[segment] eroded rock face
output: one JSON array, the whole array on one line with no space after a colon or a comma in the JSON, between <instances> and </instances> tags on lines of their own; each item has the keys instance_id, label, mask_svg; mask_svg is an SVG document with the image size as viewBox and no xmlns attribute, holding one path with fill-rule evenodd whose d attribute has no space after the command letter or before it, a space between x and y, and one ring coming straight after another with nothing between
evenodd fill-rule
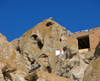
<instances>
[{"instance_id":1,"label":"eroded rock face","mask_svg":"<svg viewBox=\"0 0 100 81\"><path fill-rule=\"evenodd\" d=\"M58 24L57 22L53 21L53 19L51 18L49 18L38 24L36 26L29 30L21 36L18 40L19 42L18 41L18 46L16 46L16 44L15 43L15 47L17 47L19 48L16 48L22 56L26 62L27 67L30 68L33 66L35 66L37 64L41 64L43 68L44 66L46 67L50 66L48 67L52 68L52 72L55 64L55 49L63 49L64 45L65 47L67 42L66 39L66 33L65 31L66 29ZM48 62L43 64L41 61L37 60L42 54L45 54L48 58ZM35 63L36 62L38 63Z\"/></svg>"},{"instance_id":2,"label":"eroded rock face","mask_svg":"<svg viewBox=\"0 0 100 81\"><path fill-rule=\"evenodd\" d=\"M66 34L70 34L71 32L72 31L68 30L67 29Z\"/></svg>"},{"instance_id":3,"label":"eroded rock face","mask_svg":"<svg viewBox=\"0 0 100 81\"><path fill-rule=\"evenodd\" d=\"M88 65L89 64L87 64L82 60L84 59L83 56L81 56L78 50L75 46L71 45L71 46L65 48L65 54L61 56L60 57L59 61L58 61L56 66L57 66L54 73L61 76L68 78L74 79L73 75L74 76L77 77L79 81L82 81L84 74L84 72L86 68Z\"/></svg>"},{"instance_id":4,"label":"eroded rock face","mask_svg":"<svg viewBox=\"0 0 100 81\"><path fill-rule=\"evenodd\" d=\"M89 65L85 71L85 73L83 81L100 81L100 56L97 60L93 61L91 61Z\"/></svg>"},{"instance_id":5,"label":"eroded rock face","mask_svg":"<svg viewBox=\"0 0 100 81\"><path fill-rule=\"evenodd\" d=\"M19 52L16 51L12 45L12 44L9 43L6 39L6 37L1 34L0 35L0 81L4 80L5 79L7 81L11 81L11 80L15 81L16 76L24 76L28 71L26 67L25 68L25 63L23 59L19 53ZM8 63L9 65L9 66L7 70L3 71L2 68L7 65ZM14 69L15 68L17 69Z\"/></svg>"},{"instance_id":6,"label":"eroded rock face","mask_svg":"<svg viewBox=\"0 0 100 81\"><path fill-rule=\"evenodd\" d=\"M97 50L95 52L93 60L92 60L87 68L86 68L84 76L83 81L100 81L100 42L97 47Z\"/></svg>"},{"instance_id":7,"label":"eroded rock face","mask_svg":"<svg viewBox=\"0 0 100 81\"><path fill-rule=\"evenodd\" d=\"M18 45L19 39L14 39L14 40L10 42L17 51L19 51Z\"/></svg>"},{"instance_id":8,"label":"eroded rock face","mask_svg":"<svg viewBox=\"0 0 100 81\"><path fill-rule=\"evenodd\" d=\"M66 78L61 77L56 75L52 73L42 72L38 72L38 77L40 77L36 80L39 81L74 81L74 80Z\"/></svg>"}]
</instances>

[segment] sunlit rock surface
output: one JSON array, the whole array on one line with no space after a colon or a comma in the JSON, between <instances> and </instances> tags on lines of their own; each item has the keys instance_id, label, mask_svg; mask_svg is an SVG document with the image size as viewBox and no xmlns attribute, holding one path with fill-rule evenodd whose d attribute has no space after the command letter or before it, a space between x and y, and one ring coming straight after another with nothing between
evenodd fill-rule
<instances>
[{"instance_id":1,"label":"sunlit rock surface","mask_svg":"<svg viewBox=\"0 0 100 81\"><path fill-rule=\"evenodd\" d=\"M26 67L25 66L25 62L22 57L19 53L20 52L18 52L14 49L13 45L9 43L6 39L6 37L1 34L0 35L0 81L6 79L4 80L11 81L11 80L15 81L16 76L24 76L28 71ZM14 72L9 73L11 74L6 74L5 76L5 74L2 70L3 67L7 65L8 63L9 65L9 66L7 70L10 72L10 70L15 68L17 70ZM5 71L7 72L6 69Z\"/></svg>"},{"instance_id":2,"label":"sunlit rock surface","mask_svg":"<svg viewBox=\"0 0 100 81\"><path fill-rule=\"evenodd\" d=\"M74 79L74 75L77 79L78 78L79 81L82 81L84 74L85 69L87 68L88 64L87 64L83 61L84 57L81 55L80 54L78 50L75 46L71 45L72 46L66 47L64 48L65 52L66 53L61 56L59 56L58 60L56 62L56 67L54 73L63 77Z\"/></svg>"},{"instance_id":3,"label":"sunlit rock surface","mask_svg":"<svg viewBox=\"0 0 100 81\"><path fill-rule=\"evenodd\" d=\"M58 49L63 49L64 45L65 47L67 42L66 35L66 31L65 31L66 29L58 24L57 22L53 21L53 18L49 18L38 24L34 27L23 34L23 36L21 36L17 41L17 39L12 41L11 43L15 46L16 50L19 51L19 52L22 56L24 59L26 63L28 69L29 67L29 69L33 66L38 65L36 64L41 64L43 68L45 67L49 67L49 71L51 67L51 70L52 72L55 64L55 50ZM45 61L45 58L49 58L47 59ZM45 64L43 61L43 60L46 62ZM41 58L40 60L37 58ZM15 44L16 42L17 44L17 45Z\"/></svg>"}]
</instances>

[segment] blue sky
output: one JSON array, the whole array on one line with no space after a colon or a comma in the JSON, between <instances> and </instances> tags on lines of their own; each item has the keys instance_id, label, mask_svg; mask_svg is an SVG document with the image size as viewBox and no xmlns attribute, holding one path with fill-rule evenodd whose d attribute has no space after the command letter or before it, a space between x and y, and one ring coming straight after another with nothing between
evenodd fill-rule
<instances>
[{"instance_id":1,"label":"blue sky","mask_svg":"<svg viewBox=\"0 0 100 81\"><path fill-rule=\"evenodd\" d=\"M33 27L37 24L50 17L53 17L54 21L58 22L60 25L66 27L66 30L70 30L71 32L75 32L83 30L90 29L98 27L100 27L100 0L0 0L0 22L10 31L8 32L0 23L0 33L1 33L6 36L8 41L12 41L13 39L18 38L24 34L22 33L26 33L25 32ZM12 33L13 35L13 36L11 35Z\"/></svg>"}]
</instances>

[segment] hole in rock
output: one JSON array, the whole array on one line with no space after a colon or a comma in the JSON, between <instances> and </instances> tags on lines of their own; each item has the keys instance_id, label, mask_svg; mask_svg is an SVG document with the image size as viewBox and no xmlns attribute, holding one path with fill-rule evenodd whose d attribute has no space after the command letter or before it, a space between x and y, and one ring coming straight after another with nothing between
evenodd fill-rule
<instances>
[{"instance_id":1,"label":"hole in rock","mask_svg":"<svg viewBox=\"0 0 100 81\"><path fill-rule=\"evenodd\" d=\"M35 58L31 63L31 65L35 63Z\"/></svg>"},{"instance_id":2,"label":"hole in rock","mask_svg":"<svg viewBox=\"0 0 100 81\"><path fill-rule=\"evenodd\" d=\"M51 73L51 68L52 67L48 66L46 67L49 73Z\"/></svg>"},{"instance_id":3,"label":"hole in rock","mask_svg":"<svg viewBox=\"0 0 100 81\"><path fill-rule=\"evenodd\" d=\"M34 34L30 37L33 38L36 40L36 39L38 36Z\"/></svg>"},{"instance_id":4,"label":"hole in rock","mask_svg":"<svg viewBox=\"0 0 100 81\"><path fill-rule=\"evenodd\" d=\"M49 57L45 54L43 54L39 56L39 60L45 65L49 73L51 73L52 70L49 63ZM49 65L49 66L48 67L48 65Z\"/></svg>"},{"instance_id":5,"label":"hole in rock","mask_svg":"<svg viewBox=\"0 0 100 81\"><path fill-rule=\"evenodd\" d=\"M38 41L38 45L40 49L44 46L43 45L41 41Z\"/></svg>"},{"instance_id":6,"label":"hole in rock","mask_svg":"<svg viewBox=\"0 0 100 81\"><path fill-rule=\"evenodd\" d=\"M19 51L19 53L21 53L20 46L19 48L18 46L17 51Z\"/></svg>"},{"instance_id":7,"label":"hole in rock","mask_svg":"<svg viewBox=\"0 0 100 81\"><path fill-rule=\"evenodd\" d=\"M49 57L45 54L42 54L38 57L41 58L47 58Z\"/></svg>"},{"instance_id":8,"label":"hole in rock","mask_svg":"<svg viewBox=\"0 0 100 81\"><path fill-rule=\"evenodd\" d=\"M41 49L43 46L43 45L41 41L38 37L38 36L34 34L29 38L36 40L37 42L38 47Z\"/></svg>"},{"instance_id":9,"label":"hole in rock","mask_svg":"<svg viewBox=\"0 0 100 81\"><path fill-rule=\"evenodd\" d=\"M48 22L47 21L46 26L48 26L52 25L52 22Z\"/></svg>"},{"instance_id":10,"label":"hole in rock","mask_svg":"<svg viewBox=\"0 0 100 81\"><path fill-rule=\"evenodd\" d=\"M63 39L60 39L60 43L62 40Z\"/></svg>"}]
</instances>

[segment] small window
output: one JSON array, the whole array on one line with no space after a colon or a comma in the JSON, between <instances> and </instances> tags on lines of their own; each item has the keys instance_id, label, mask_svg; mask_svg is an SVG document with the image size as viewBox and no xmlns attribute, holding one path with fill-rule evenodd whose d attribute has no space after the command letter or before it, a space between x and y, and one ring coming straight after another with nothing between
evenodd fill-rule
<instances>
[{"instance_id":1,"label":"small window","mask_svg":"<svg viewBox=\"0 0 100 81\"><path fill-rule=\"evenodd\" d=\"M81 36L83 37L79 37L77 38L78 44L78 49L81 49L90 48L89 37L90 36Z\"/></svg>"},{"instance_id":2,"label":"small window","mask_svg":"<svg viewBox=\"0 0 100 81\"><path fill-rule=\"evenodd\" d=\"M55 54L56 56L60 54L64 54L64 51L62 50L57 50L59 49L55 50Z\"/></svg>"}]
</instances>

